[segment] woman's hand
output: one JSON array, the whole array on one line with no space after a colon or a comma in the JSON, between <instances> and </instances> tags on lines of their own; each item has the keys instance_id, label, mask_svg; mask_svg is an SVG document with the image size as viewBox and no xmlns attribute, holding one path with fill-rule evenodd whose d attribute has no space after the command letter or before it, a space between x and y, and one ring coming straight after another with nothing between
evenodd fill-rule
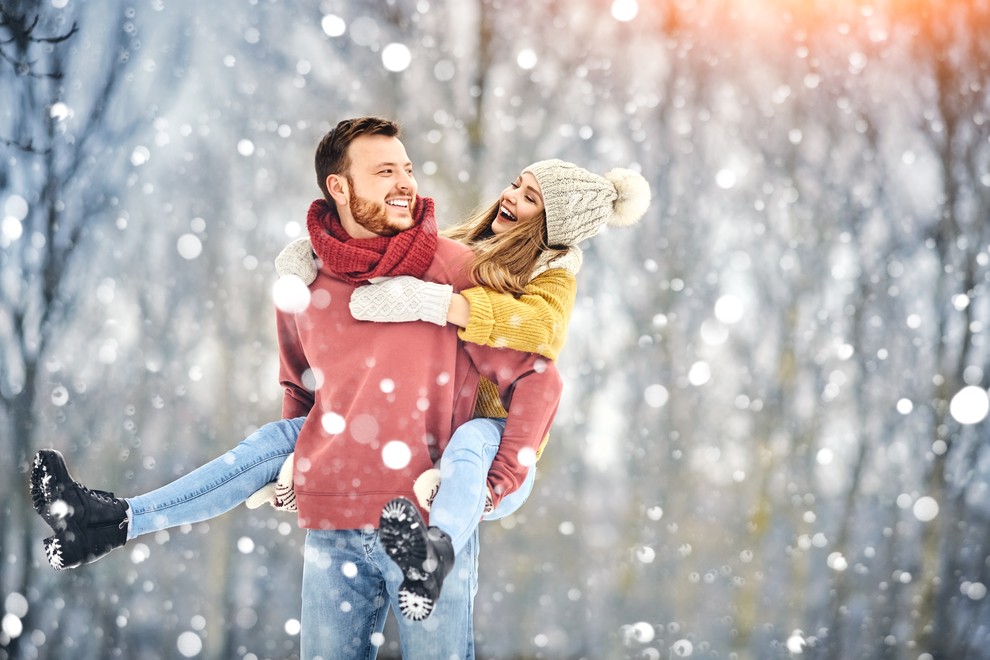
<instances>
[{"instance_id":1,"label":"woman's hand","mask_svg":"<svg viewBox=\"0 0 990 660\"><path fill-rule=\"evenodd\" d=\"M409 276L400 276L392 278L385 278L375 283L359 287L353 292L350 301L350 310L353 317L358 320L384 322L426 321L441 326L446 326L448 311L453 293L452 286L428 282Z\"/></svg>"},{"instance_id":2,"label":"woman's hand","mask_svg":"<svg viewBox=\"0 0 990 660\"><path fill-rule=\"evenodd\" d=\"M290 454L287 458L279 472L276 481L270 483L258 490L246 500L247 508L255 509L266 503L271 504L276 510L289 511L297 511L293 481L294 465L294 454Z\"/></svg>"}]
</instances>

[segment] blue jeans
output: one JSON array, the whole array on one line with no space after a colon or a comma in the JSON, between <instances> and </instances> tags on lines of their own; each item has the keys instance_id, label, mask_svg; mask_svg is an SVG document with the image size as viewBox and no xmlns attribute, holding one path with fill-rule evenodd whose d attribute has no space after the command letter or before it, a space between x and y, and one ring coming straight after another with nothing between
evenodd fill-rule
<instances>
[{"instance_id":1,"label":"blue jeans","mask_svg":"<svg viewBox=\"0 0 990 660\"><path fill-rule=\"evenodd\" d=\"M457 428L443 454L440 462L441 484L430 510L429 525L438 527L451 537L455 553L459 553L475 532L480 520L497 520L513 513L521 507L531 492L534 484L536 471L532 467L520 488L502 499L494 511L483 517L487 488L487 476L500 444L505 425L505 419L476 418Z\"/></svg>"},{"instance_id":2,"label":"blue jeans","mask_svg":"<svg viewBox=\"0 0 990 660\"><path fill-rule=\"evenodd\" d=\"M302 594L301 660L374 659L384 639L382 635L389 607L398 612L398 591L403 578L402 572L381 546L377 529L360 530L309 530L305 543ZM476 531L456 556L454 566L444 583L436 608L428 619L416 622L397 616L402 657L411 660L455 659L468 660L474 659L473 624L473 601L477 588L478 543Z\"/></svg>"},{"instance_id":3,"label":"blue jeans","mask_svg":"<svg viewBox=\"0 0 990 660\"><path fill-rule=\"evenodd\" d=\"M403 573L380 546L377 530L310 530L307 535L303 579L301 647L303 658L375 658L389 606L398 610L397 594ZM505 420L476 418L457 429L441 460L443 480L431 513L431 522L439 514L449 520L456 551L455 565L445 583L434 614L420 623L399 618L400 644L405 658L473 658L473 599L477 589L478 540L477 528L484 506L486 477L501 440ZM144 495L126 499L132 513L127 539L176 526L203 521L231 510L264 485L274 481L284 461L293 451L305 417L268 423L225 454L169 484ZM505 497L487 519L496 520L518 510L532 489L536 470L531 470L521 489Z\"/></svg>"},{"instance_id":4,"label":"blue jeans","mask_svg":"<svg viewBox=\"0 0 990 660\"><path fill-rule=\"evenodd\" d=\"M130 507L131 523L128 528L127 539L180 525L208 520L232 509L246 500L251 494L276 479L280 468L293 451L305 417L266 424L228 452L165 486L140 496L125 499Z\"/></svg>"}]
</instances>

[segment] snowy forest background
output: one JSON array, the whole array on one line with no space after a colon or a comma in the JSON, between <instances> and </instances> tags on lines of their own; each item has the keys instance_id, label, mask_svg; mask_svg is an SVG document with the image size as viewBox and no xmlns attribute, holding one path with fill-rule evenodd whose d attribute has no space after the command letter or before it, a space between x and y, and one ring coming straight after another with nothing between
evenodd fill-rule
<instances>
[{"instance_id":1,"label":"snowy forest background","mask_svg":"<svg viewBox=\"0 0 990 660\"><path fill-rule=\"evenodd\" d=\"M559 362L567 389L532 499L514 518L484 526L476 625L479 658L885 658L930 660L990 657L990 398L990 2L984 0L412 0L292 2L287 0L1 0L0 5L0 526L0 658L285 658L297 656L302 533L286 514L240 508L218 520L145 537L86 569L53 573L42 556L45 528L26 495L28 459L40 446L58 447L82 482L126 496L152 489L212 458L280 412L271 292L277 251L303 230L306 205L317 196L311 156L321 135L343 117L379 113L401 121L423 193L436 198L442 226L455 223L537 158L560 157L602 172L616 165L641 169L654 190L653 208L635 230L613 230L589 242L567 346ZM380 658L399 654L391 621Z\"/></svg>"}]
</instances>

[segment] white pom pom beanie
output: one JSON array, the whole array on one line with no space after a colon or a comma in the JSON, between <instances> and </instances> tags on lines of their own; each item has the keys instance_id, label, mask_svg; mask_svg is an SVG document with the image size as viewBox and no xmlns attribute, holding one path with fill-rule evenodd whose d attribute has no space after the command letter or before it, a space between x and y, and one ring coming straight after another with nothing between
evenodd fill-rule
<instances>
[{"instance_id":1,"label":"white pom pom beanie","mask_svg":"<svg viewBox=\"0 0 990 660\"><path fill-rule=\"evenodd\" d=\"M641 219L650 204L651 196L649 184L640 174L624 168L615 168L602 177L571 163L556 159L535 162L522 171L532 173L537 180L544 200L549 245L572 246L595 235L606 225L619 227L633 225Z\"/></svg>"}]
</instances>

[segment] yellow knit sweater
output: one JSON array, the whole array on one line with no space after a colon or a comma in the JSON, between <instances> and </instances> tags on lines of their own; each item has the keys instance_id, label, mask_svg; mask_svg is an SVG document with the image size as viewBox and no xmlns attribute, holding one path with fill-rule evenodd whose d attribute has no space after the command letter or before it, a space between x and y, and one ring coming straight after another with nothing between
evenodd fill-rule
<instances>
[{"instance_id":1,"label":"yellow knit sweater","mask_svg":"<svg viewBox=\"0 0 990 660\"><path fill-rule=\"evenodd\" d=\"M498 348L506 348L539 354L555 362L564 344L568 325L576 297L576 277L565 268L551 268L535 276L526 287L526 292L518 298L479 287L464 290L460 292L470 303L470 318L467 326L459 331L461 340ZM482 378L479 388L475 417L505 418L507 414L494 383ZM541 454L548 438L544 438L536 457Z\"/></svg>"}]
</instances>

